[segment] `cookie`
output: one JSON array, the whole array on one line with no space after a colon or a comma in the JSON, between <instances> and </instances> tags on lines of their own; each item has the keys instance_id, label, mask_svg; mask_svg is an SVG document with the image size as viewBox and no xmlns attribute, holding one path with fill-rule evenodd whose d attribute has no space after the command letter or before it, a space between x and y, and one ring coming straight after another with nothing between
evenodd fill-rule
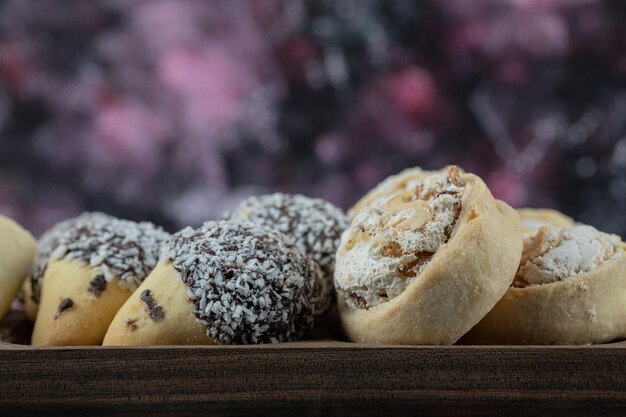
<instances>
[{"instance_id":1,"label":"cookie","mask_svg":"<svg viewBox=\"0 0 626 417\"><path fill-rule=\"evenodd\" d=\"M56 242L60 235L70 228L76 223L82 221L86 218L99 216L99 213L84 213L76 217L64 220L54 225L41 236L37 243L37 252L28 276L22 288L24 296L25 314L30 321L34 322L38 313L41 288L40 283L44 273L50 256L56 247Z\"/></svg>"},{"instance_id":2,"label":"cookie","mask_svg":"<svg viewBox=\"0 0 626 417\"><path fill-rule=\"evenodd\" d=\"M463 340L464 343L487 344L587 344L608 342L626 336L626 246L618 236L603 233L590 226L578 224L570 227L542 226L526 236L523 255L514 282L505 295L477 326L473 328Z\"/></svg>"},{"instance_id":3,"label":"cookie","mask_svg":"<svg viewBox=\"0 0 626 417\"><path fill-rule=\"evenodd\" d=\"M267 227L273 228L286 235L289 243L293 244L304 254L309 256L319 264L327 280L332 283L335 261L335 256L342 233L349 225L348 216L340 209L326 201L301 195L294 195L279 193L247 198L231 213L227 214L228 219L247 221Z\"/></svg>"},{"instance_id":4,"label":"cookie","mask_svg":"<svg viewBox=\"0 0 626 417\"><path fill-rule=\"evenodd\" d=\"M435 172L412 169L387 179L358 202L350 212L353 217L351 225L342 237L336 260L335 285L343 328L349 339L357 342L388 344L452 344L475 325L502 297L513 280L521 256L522 246L521 224L517 212L501 201L495 200L482 179L452 166Z\"/></svg>"},{"instance_id":5,"label":"cookie","mask_svg":"<svg viewBox=\"0 0 626 417\"><path fill-rule=\"evenodd\" d=\"M0 216L0 319L7 313L23 282L26 278L36 250L36 242L32 235L12 220L4 216Z\"/></svg>"},{"instance_id":6,"label":"cookie","mask_svg":"<svg viewBox=\"0 0 626 417\"><path fill-rule=\"evenodd\" d=\"M319 267L315 262L303 255L278 232L248 222L212 221L197 229L188 228L176 233L165 247L158 266L120 310L111 324L103 345L201 344L250 344L283 342L298 339L313 326L316 317L324 312L328 289Z\"/></svg>"},{"instance_id":7,"label":"cookie","mask_svg":"<svg viewBox=\"0 0 626 417\"><path fill-rule=\"evenodd\" d=\"M60 227L46 238L40 246L39 258L32 274L34 300L39 302L39 310L35 323L32 340L33 345L95 345L100 344L111 321L119 309L156 265L162 244L170 237L168 233L148 222L139 223L123 220L99 213L86 213Z\"/></svg>"}]
</instances>

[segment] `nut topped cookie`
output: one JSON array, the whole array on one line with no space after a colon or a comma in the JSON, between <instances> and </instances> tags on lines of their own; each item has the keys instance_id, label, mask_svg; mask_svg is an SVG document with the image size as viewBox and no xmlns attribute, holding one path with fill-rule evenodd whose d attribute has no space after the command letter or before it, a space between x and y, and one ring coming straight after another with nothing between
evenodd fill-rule
<instances>
[{"instance_id":1,"label":"nut topped cookie","mask_svg":"<svg viewBox=\"0 0 626 417\"><path fill-rule=\"evenodd\" d=\"M287 236L287 241L295 245L304 254L309 256L319 264L327 280L332 283L335 266L335 254L342 234L349 224L349 219L343 211L326 201L301 195L294 195L279 193L247 198L231 213L227 214L227 218L234 220L243 220L275 229Z\"/></svg>"},{"instance_id":2,"label":"nut topped cookie","mask_svg":"<svg viewBox=\"0 0 626 417\"><path fill-rule=\"evenodd\" d=\"M344 238L343 255L340 259L341 265L336 276L337 290L351 308L370 308L395 298L416 278L441 245L447 243L461 210L461 202L465 185L459 176L458 170L454 168L446 172L436 173L419 180L417 179L407 182L405 189L396 193L391 197L383 196L372 201L370 206L363 209L355 215L351 228Z\"/></svg>"},{"instance_id":3,"label":"nut topped cookie","mask_svg":"<svg viewBox=\"0 0 626 417\"><path fill-rule=\"evenodd\" d=\"M522 258L514 282L500 301L463 339L463 343L490 344L583 344L608 342L626 336L626 246L618 236L601 232L590 226L580 224L563 227L548 224L526 233Z\"/></svg>"},{"instance_id":4,"label":"nut topped cookie","mask_svg":"<svg viewBox=\"0 0 626 417\"><path fill-rule=\"evenodd\" d=\"M149 305L136 294L119 311L109 330L104 343L109 345L192 344L220 343L225 344L275 343L298 339L313 326L315 318L327 309L328 288L318 264L303 255L278 232L247 222L218 221L206 223L198 229L187 228L175 234L164 248L159 266L142 285L136 293L151 292L151 302L162 306L164 317L162 321L151 319Z\"/></svg>"},{"instance_id":5,"label":"nut topped cookie","mask_svg":"<svg viewBox=\"0 0 626 417\"><path fill-rule=\"evenodd\" d=\"M590 226L580 225L570 228L556 228L542 227L525 243L521 262L513 286L521 288L531 285L537 285L566 280L597 268L609 260L619 256L620 252L621 241L618 236L603 233Z\"/></svg>"},{"instance_id":6,"label":"nut topped cookie","mask_svg":"<svg viewBox=\"0 0 626 417\"><path fill-rule=\"evenodd\" d=\"M336 261L335 284L343 328L350 339L359 342L393 344L453 344L491 309L512 282L521 255L522 241L520 220L516 212L502 202L495 200L481 179L453 165L439 171L431 172L415 169L405 171L384 181L359 201L351 211L353 218L350 228L343 234Z\"/></svg>"},{"instance_id":7,"label":"nut topped cookie","mask_svg":"<svg viewBox=\"0 0 626 417\"><path fill-rule=\"evenodd\" d=\"M100 213L84 213L76 218L60 223L41 238L38 256L32 272L32 298L40 303L40 310L37 317L33 334L33 345L84 345L100 343L110 322L117 310L156 265L162 244L169 238L169 234L148 222L137 223L119 219Z\"/></svg>"}]
</instances>

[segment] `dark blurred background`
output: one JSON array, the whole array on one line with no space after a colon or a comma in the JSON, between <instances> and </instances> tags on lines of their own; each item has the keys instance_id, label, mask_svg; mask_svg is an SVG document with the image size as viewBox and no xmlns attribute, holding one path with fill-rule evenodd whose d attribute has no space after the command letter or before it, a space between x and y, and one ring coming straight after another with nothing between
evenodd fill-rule
<instances>
[{"instance_id":1,"label":"dark blurred background","mask_svg":"<svg viewBox=\"0 0 626 417\"><path fill-rule=\"evenodd\" d=\"M543 206L555 208L603 230L626 236L626 2L591 0L363 0L304 1L106 0L0 0L0 212L16 219L38 234L55 222L84 210L99 210L130 219L150 219L172 230L218 216L248 195L274 191L296 192L322 197L346 209L385 176L414 165L435 169L452 162L482 176L497 196L516 206Z\"/></svg>"}]
</instances>

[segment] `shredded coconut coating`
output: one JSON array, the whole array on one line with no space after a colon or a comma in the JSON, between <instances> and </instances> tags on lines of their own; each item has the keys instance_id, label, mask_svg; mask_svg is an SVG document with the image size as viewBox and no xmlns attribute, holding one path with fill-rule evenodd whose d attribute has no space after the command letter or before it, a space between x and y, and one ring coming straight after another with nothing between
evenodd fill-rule
<instances>
[{"instance_id":1,"label":"shredded coconut coating","mask_svg":"<svg viewBox=\"0 0 626 417\"><path fill-rule=\"evenodd\" d=\"M286 235L288 243L295 245L301 253L311 257L320 265L325 277L331 286L335 267L335 257L342 233L349 226L349 219L343 211L326 201L301 195L292 195L278 193L245 199L233 213L227 214L227 218L235 220L243 220L275 229Z\"/></svg>"},{"instance_id":2,"label":"shredded coconut coating","mask_svg":"<svg viewBox=\"0 0 626 417\"><path fill-rule=\"evenodd\" d=\"M37 258L31 270L33 301L40 302L41 282L49 261L60 260L75 261L99 269L107 282L117 278L121 287L134 291L156 265L162 245L170 238L169 234L153 224L148 222L137 223L112 217L102 213L84 213L75 218L58 223L41 237L39 241Z\"/></svg>"},{"instance_id":3,"label":"shredded coconut coating","mask_svg":"<svg viewBox=\"0 0 626 417\"><path fill-rule=\"evenodd\" d=\"M188 288L188 297L195 305L194 312L199 322L207 326L207 335L218 343L228 344L276 343L297 339L313 326L315 317L327 308L327 287L319 267L315 262L303 255L278 232L249 222L209 221L198 229L187 228L175 234L163 251L161 262L170 261Z\"/></svg>"},{"instance_id":4,"label":"shredded coconut coating","mask_svg":"<svg viewBox=\"0 0 626 417\"><path fill-rule=\"evenodd\" d=\"M571 228L540 227L535 235L525 239L524 248L520 265L513 285L517 287L546 284L569 279L583 273L589 272L610 260L620 256L618 249L622 244L618 236L601 232L590 226L584 225L578 225Z\"/></svg>"},{"instance_id":5,"label":"shredded coconut coating","mask_svg":"<svg viewBox=\"0 0 626 417\"><path fill-rule=\"evenodd\" d=\"M464 186L457 168L452 167L444 172L438 172L407 183L404 189L390 196L383 196L357 213L349 229L343 234L337 260L335 284L339 298L344 300L352 308L371 308L399 296L413 280L418 279L420 273L439 247L448 241L460 213Z\"/></svg>"}]
</instances>

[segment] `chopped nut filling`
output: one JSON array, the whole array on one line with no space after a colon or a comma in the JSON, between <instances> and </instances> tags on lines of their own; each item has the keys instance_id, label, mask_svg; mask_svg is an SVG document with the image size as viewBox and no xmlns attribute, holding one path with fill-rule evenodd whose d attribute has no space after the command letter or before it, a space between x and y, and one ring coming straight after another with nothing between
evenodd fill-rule
<instances>
[{"instance_id":1,"label":"chopped nut filling","mask_svg":"<svg viewBox=\"0 0 626 417\"><path fill-rule=\"evenodd\" d=\"M540 227L535 235L528 236L525 240L521 262L513 284L516 287L524 287L532 285L538 285L565 280L580 274L588 272L600 266L609 260L621 255L617 248L622 244L618 236L600 232L591 226L580 225L570 228Z\"/></svg>"},{"instance_id":2,"label":"chopped nut filling","mask_svg":"<svg viewBox=\"0 0 626 417\"><path fill-rule=\"evenodd\" d=\"M417 278L440 246L447 242L451 235L461 210L461 202L465 186L456 167L451 167L446 171L431 174L417 180L408 181L403 188L390 195L383 195L356 213L351 226L343 236L338 255L335 282L339 296L352 308L370 308L393 299L403 292L410 283Z\"/></svg>"}]
</instances>

